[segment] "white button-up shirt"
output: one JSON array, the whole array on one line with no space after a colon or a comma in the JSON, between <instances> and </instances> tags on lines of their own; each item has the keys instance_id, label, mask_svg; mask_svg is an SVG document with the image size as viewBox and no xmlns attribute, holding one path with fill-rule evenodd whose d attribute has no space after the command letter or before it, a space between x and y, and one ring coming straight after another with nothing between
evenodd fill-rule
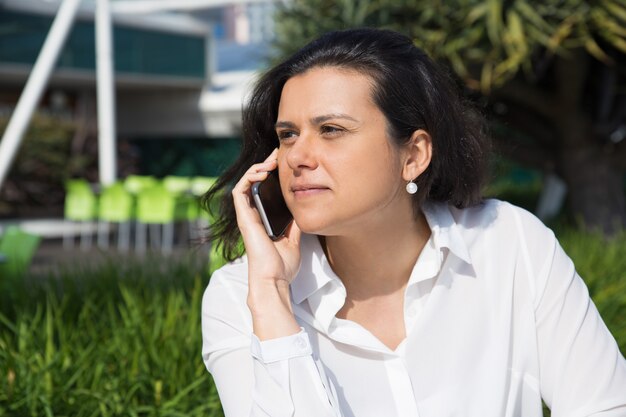
<instances>
[{"instance_id":1,"label":"white button-up shirt","mask_svg":"<svg viewBox=\"0 0 626 417\"><path fill-rule=\"evenodd\" d=\"M404 299L405 340L393 351L358 323L334 317L345 302L346 289L331 268L316 236L304 235L301 242L302 266L291 287L293 309L303 331L295 335L260 342L253 334L251 316L247 306L247 267L245 257L215 272L204 296L202 310L203 358L214 379L227 417L259 416L346 417L542 417L542 398L552 410L552 417L626 416L626 362L590 299L587 288L550 230L528 212L501 201L489 200L482 205L462 210L435 203L425 203L423 210L432 232L410 275Z\"/></svg>"}]
</instances>

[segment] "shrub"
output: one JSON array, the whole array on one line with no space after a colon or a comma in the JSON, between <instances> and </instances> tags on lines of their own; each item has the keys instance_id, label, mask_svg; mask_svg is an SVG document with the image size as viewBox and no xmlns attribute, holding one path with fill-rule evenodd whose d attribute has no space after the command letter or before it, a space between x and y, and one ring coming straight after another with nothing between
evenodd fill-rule
<instances>
[{"instance_id":1,"label":"shrub","mask_svg":"<svg viewBox=\"0 0 626 417\"><path fill-rule=\"evenodd\" d=\"M215 387L201 360L200 302L208 277L189 267L185 261L158 262L151 260L141 263L122 264L113 262L89 269L70 271L46 277L31 277L12 293L15 298L9 303L3 303L0 315L0 415L23 416L63 415L68 416L223 416Z\"/></svg>"},{"instance_id":2,"label":"shrub","mask_svg":"<svg viewBox=\"0 0 626 417\"><path fill-rule=\"evenodd\" d=\"M623 355L626 355L626 255L626 231L608 240L599 233L584 232L571 228L557 227L557 232L561 245L574 261L577 271L584 279L589 289L591 295L602 317L616 339Z\"/></svg>"},{"instance_id":3,"label":"shrub","mask_svg":"<svg viewBox=\"0 0 626 417\"><path fill-rule=\"evenodd\" d=\"M216 389L201 360L200 302L208 280L204 266L191 259L147 259L142 262L117 260L91 267L77 265L71 270L57 272L44 276L27 277L24 281L12 283L11 291L3 291L0 307L0 416L223 416ZM561 244L573 259L607 325L616 338L622 352L626 354L626 256L626 232L610 241L601 236L556 226Z\"/></svg>"}]
</instances>

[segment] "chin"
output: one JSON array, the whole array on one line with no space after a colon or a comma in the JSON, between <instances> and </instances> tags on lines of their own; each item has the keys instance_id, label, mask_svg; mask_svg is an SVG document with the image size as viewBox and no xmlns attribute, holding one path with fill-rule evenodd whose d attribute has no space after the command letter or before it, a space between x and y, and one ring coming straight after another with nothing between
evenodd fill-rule
<instances>
[{"instance_id":1,"label":"chin","mask_svg":"<svg viewBox=\"0 0 626 417\"><path fill-rule=\"evenodd\" d=\"M332 228L332 222L329 221L329 219L322 215L316 215L314 214L310 215L294 214L294 219L299 228L302 232L307 234L324 235L329 235L328 231Z\"/></svg>"}]
</instances>

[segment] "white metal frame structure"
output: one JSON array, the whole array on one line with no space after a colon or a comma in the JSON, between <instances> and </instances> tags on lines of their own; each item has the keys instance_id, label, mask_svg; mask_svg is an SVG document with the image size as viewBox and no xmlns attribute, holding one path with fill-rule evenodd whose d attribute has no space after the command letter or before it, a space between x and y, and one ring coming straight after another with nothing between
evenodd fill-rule
<instances>
[{"instance_id":1,"label":"white metal frame structure","mask_svg":"<svg viewBox=\"0 0 626 417\"><path fill-rule=\"evenodd\" d=\"M54 19L48 35L40 52L0 143L0 188L2 186L14 159L21 141L39 101L74 21L82 0L63 0ZM99 170L100 182L105 185L114 182L116 178L115 145L115 118L114 77L112 55L112 27L109 0L97 0L96 23L97 78Z\"/></svg>"},{"instance_id":2,"label":"white metal frame structure","mask_svg":"<svg viewBox=\"0 0 626 417\"><path fill-rule=\"evenodd\" d=\"M114 70L112 40L112 21L109 0L97 0L95 21L96 35L96 66L97 88L98 146L100 184L105 185L112 184L116 179L116 132L115 109L115 93Z\"/></svg>"},{"instance_id":3,"label":"white metal frame structure","mask_svg":"<svg viewBox=\"0 0 626 417\"><path fill-rule=\"evenodd\" d=\"M0 145L0 189L8 173L21 141L43 92L56 61L74 21L81 0L64 0L60 6L49 32L35 63L2 138Z\"/></svg>"},{"instance_id":4,"label":"white metal frame structure","mask_svg":"<svg viewBox=\"0 0 626 417\"><path fill-rule=\"evenodd\" d=\"M101 184L108 184L116 180L115 87L113 65L112 36L112 14L119 15L146 14L177 10L205 9L225 6L229 4L243 4L260 2L268 0L146 0L122 1L96 0L96 57L99 146L99 175ZM57 59L78 12L81 0L60 0L59 7L43 46L38 56L0 143L0 188L1 188L12 164L22 139L49 79Z\"/></svg>"},{"instance_id":5,"label":"white metal frame structure","mask_svg":"<svg viewBox=\"0 0 626 417\"><path fill-rule=\"evenodd\" d=\"M155 0L118 0L113 2L111 6L114 14L142 14L178 10L186 10L205 9L222 7L230 5L242 4L267 3L269 0Z\"/></svg>"}]
</instances>

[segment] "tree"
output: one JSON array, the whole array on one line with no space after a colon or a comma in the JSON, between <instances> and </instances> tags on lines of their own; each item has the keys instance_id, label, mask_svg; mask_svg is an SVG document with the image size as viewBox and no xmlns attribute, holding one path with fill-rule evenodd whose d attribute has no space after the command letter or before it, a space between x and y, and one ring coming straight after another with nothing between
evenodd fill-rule
<instances>
[{"instance_id":1,"label":"tree","mask_svg":"<svg viewBox=\"0 0 626 417\"><path fill-rule=\"evenodd\" d=\"M72 140L76 130L75 123L64 115L52 114L48 112L37 112L34 116L25 138L24 143L17 155L13 166L0 193L0 217L12 217L20 215L33 215L32 207L45 207L48 213L52 207L57 208L62 207L64 195L63 183L70 175L72 169L82 166L82 158L68 163ZM0 134L4 131L9 119L0 116Z\"/></svg>"},{"instance_id":2,"label":"tree","mask_svg":"<svg viewBox=\"0 0 626 417\"><path fill-rule=\"evenodd\" d=\"M626 27L626 0L547 0L532 3L526 0L457 0L453 1L413 0L293 0L278 10L276 48L284 55L292 52L307 41L328 30L362 26L386 27L405 33L434 58L446 64L472 94L480 96L491 116L493 141L500 152L521 163L560 176L568 186L568 199L571 212L587 226L611 234L626 227L626 198L624 190L624 173L626 169Z\"/></svg>"}]
</instances>

